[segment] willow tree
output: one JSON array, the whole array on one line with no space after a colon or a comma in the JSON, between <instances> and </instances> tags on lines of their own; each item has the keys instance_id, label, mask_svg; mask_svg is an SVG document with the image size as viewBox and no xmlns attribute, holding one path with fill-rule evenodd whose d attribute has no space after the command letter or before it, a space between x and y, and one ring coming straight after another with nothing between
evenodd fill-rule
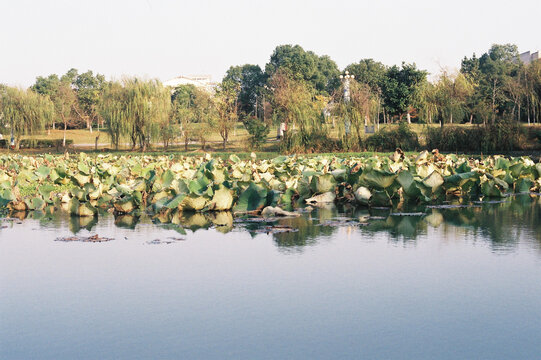
<instances>
[{"instance_id":1,"label":"willow tree","mask_svg":"<svg viewBox=\"0 0 541 360\"><path fill-rule=\"evenodd\" d=\"M20 147L20 142L23 136L28 135L33 135L40 131L44 130L45 125L52 122L54 115L54 104L46 97L29 90L23 90L18 88L8 87L3 87L0 91L0 118L4 125L9 127L11 131L11 135L15 142L15 147L17 151Z\"/></svg>"},{"instance_id":2,"label":"willow tree","mask_svg":"<svg viewBox=\"0 0 541 360\"><path fill-rule=\"evenodd\" d=\"M159 134L160 125L169 120L169 113L171 105L169 92L156 80L142 80L136 79L125 79L122 83L111 83L105 88L103 97L100 107L100 111L107 124L112 143L117 149L121 138L125 136L129 138L133 149L138 145L141 150L145 151L152 140L156 139Z\"/></svg>"},{"instance_id":3,"label":"willow tree","mask_svg":"<svg viewBox=\"0 0 541 360\"><path fill-rule=\"evenodd\" d=\"M351 79L349 86L349 98L347 102L344 96L344 92L343 85L335 92L333 102L335 106L333 108L334 115L348 120L350 128L346 130L345 121L339 121L339 131L342 144L346 149L356 150L360 150L364 131L364 127L371 118L376 120L378 109L378 100L367 84L361 83Z\"/></svg>"},{"instance_id":4,"label":"willow tree","mask_svg":"<svg viewBox=\"0 0 541 360\"><path fill-rule=\"evenodd\" d=\"M111 82L105 86L103 95L99 105L99 110L106 124L108 133L109 133L112 145L118 150L121 138L128 130L128 122L126 119L126 106L127 102L125 98L125 92L122 84L115 82Z\"/></svg>"}]
</instances>

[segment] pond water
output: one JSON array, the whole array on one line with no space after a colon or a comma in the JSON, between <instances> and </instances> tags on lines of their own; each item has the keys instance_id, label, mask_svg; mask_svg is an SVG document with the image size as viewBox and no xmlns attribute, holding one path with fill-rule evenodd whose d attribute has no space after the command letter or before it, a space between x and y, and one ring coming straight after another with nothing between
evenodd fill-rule
<instances>
[{"instance_id":1,"label":"pond water","mask_svg":"<svg viewBox=\"0 0 541 360\"><path fill-rule=\"evenodd\" d=\"M541 352L541 200L537 195L510 197L501 202L460 205L393 210L325 207L303 212L301 217L262 222L256 219L234 220L230 213L184 216L181 223L186 234L177 226L153 224L151 219L100 215L99 220L71 218L62 212L51 217L36 213L2 220L0 232L0 359L181 359L259 359L298 358L347 359L357 358L442 359L538 359ZM107 242L78 241L96 234Z\"/></svg>"}]
</instances>

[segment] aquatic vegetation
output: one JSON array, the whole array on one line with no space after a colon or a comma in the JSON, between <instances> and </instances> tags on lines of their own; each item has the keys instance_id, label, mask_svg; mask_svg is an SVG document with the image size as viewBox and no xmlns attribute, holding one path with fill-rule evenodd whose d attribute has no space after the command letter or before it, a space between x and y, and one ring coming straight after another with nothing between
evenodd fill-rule
<instances>
[{"instance_id":1,"label":"aquatic vegetation","mask_svg":"<svg viewBox=\"0 0 541 360\"><path fill-rule=\"evenodd\" d=\"M452 155L431 154L425 151L416 156L406 156L398 151L391 156L353 157L319 156L315 157L281 156L268 160L257 160L254 154L249 160L242 160L233 154L228 159L212 158L209 154L199 157L182 157L134 155L118 156L112 154L89 156L83 153L76 156L39 155L35 156L0 156L0 208L4 210L53 212L61 207L77 217L95 217L100 209L136 217L145 211L161 224L179 224L183 213L216 213L231 210L236 214L259 215L266 207L281 207L285 214L308 203L348 203L371 207L389 207L399 203L428 204L437 203L450 197L461 199L476 199L480 197L502 198L512 193L541 191L541 164L535 163L528 158L509 158L498 156L476 159ZM273 208L263 214L281 212Z\"/></svg>"}]
</instances>

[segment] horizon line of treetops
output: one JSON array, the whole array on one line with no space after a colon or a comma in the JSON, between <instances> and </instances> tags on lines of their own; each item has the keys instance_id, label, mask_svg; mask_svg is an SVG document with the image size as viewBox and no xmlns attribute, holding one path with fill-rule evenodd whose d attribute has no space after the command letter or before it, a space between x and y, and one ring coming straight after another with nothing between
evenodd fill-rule
<instances>
[{"instance_id":1,"label":"horizon line of treetops","mask_svg":"<svg viewBox=\"0 0 541 360\"><path fill-rule=\"evenodd\" d=\"M21 138L61 124L65 128L104 127L109 132L113 146L118 147L121 138L127 138L134 145L144 149L153 141L159 139L166 145L175 139L183 138L187 147L189 140L198 139L204 145L209 131L217 131L223 140L224 149L235 123L240 120L246 125L255 146L268 132L271 124L289 122L302 136L327 126L338 126L340 136L358 136L367 124L389 123L404 120L422 123L472 123L490 125L502 120L538 124L541 111L541 60L526 65L520 61L517 46L512 44L494 45L481 56L464 57L459 71L453 74L443 69L434 81L428 81L428 72L417 68L416 63L388 66L372 59L363 59L340 70L334 61L327 55L320 56L297 45L281 45L276 47L264 69L257 65L231 66L213 94L191 85L181 85L173 89L165 89L159 81L128 78L118 81L107 81L104 76L90 71L79 73L75 68L60 76L54 74L38 77L29 90L0 85L0 132L11 133L12 141L17 149ZM344 96L344 83L339 76L347 71L355 78L350 81L348 94Z\"/></svg>"}]
</instances>

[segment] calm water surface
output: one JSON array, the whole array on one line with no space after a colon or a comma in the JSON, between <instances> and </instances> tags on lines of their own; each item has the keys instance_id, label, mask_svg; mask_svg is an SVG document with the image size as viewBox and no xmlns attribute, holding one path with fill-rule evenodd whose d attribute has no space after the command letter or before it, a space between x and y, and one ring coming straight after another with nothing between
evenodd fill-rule
<instances>
[{"instance_id":1,"label":"calm water surface","mask_svg":"<svg viewBox=\"0 0 541 360\"><path fill-rule=\"evenodd\" d=\"M266 224L233 220L229 213L208 217L196 215L183 218L186 234L153 223L147 218L114 217L111 213L100 216L99 221L72 219L63 214L48 217L32 213L25 220L3 219L0 234L0 359L333 359L540 359L541 351L541 201L538 197L518 196L501 203L481 204L458 208L415 208L406 215L394 215L389 211L327 207L306 213L301 217ZM72 234L115 238L107 242L56 241ZM299 229L295 232L273 233L270 226Z\"/></svg>"}]
</instances>

